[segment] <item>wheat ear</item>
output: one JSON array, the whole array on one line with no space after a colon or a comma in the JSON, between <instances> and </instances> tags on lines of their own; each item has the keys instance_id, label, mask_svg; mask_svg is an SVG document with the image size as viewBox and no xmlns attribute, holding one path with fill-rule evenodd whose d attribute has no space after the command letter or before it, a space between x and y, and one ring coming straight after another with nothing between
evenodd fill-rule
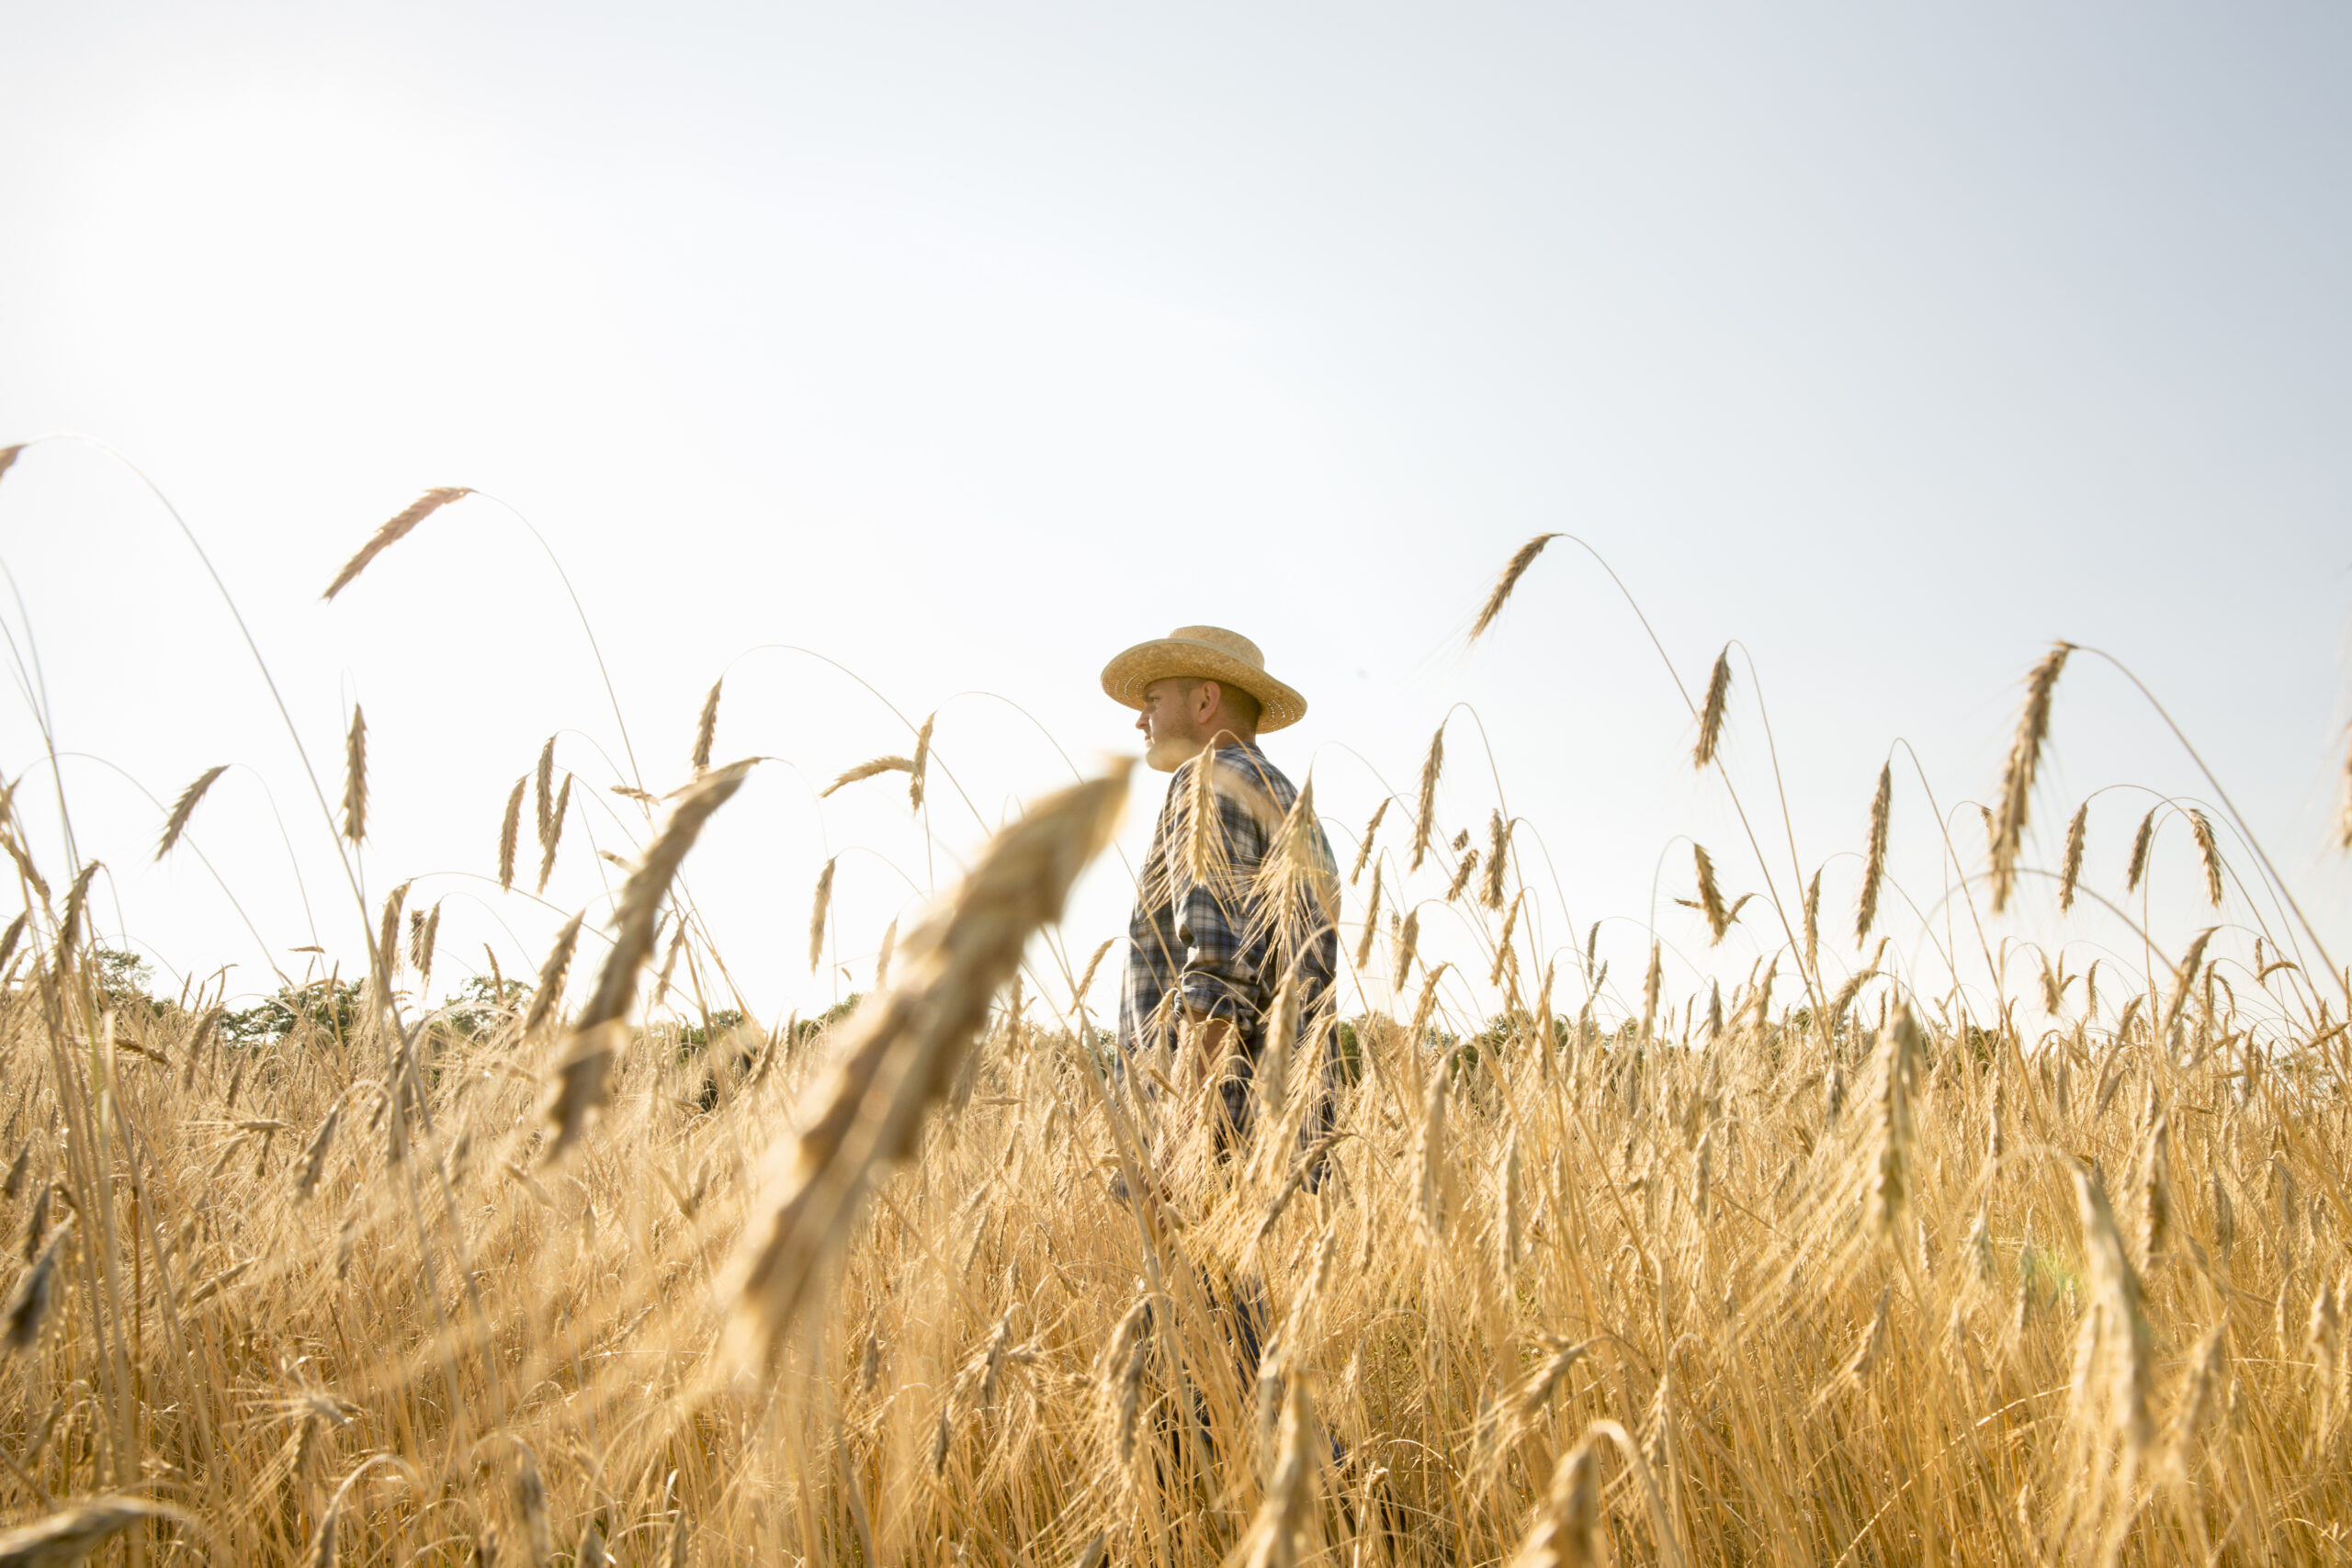
<instances>
[{"instance_id":1,"label":"wheat ear","mask_svg":"<svg viewBox=\"0 0 2352 1568\"><path fill-rule=\"evenodd\" d=\"M1500 912L1505 906L1506 886L1512 826L1498 807L1490 816L1488 842L1481 901L1489 910Z\"/></svg>"},{"instance_id":2,"label":"wheat ear","mask_svg":"<svg viewBox=\"0 0 2352 1568\"><path fill-rule=\"evenodd\" d=\"M920 811L923 804L933 732L936 716L934 711L925 718L918 732L910 772L909 792L911 809Z\"/></svg>"},{"instance_id":3,"label":"wheat ear","mask_svg":"<svg viewBox=\"0 0 2352 1568\"><path fill-rule=\"evenodd\" d=\"M440 487L426 491L419 499L383 525L343 567L322 597L330 602L357 577L379 554L401 539L426 517L442 507L472 492L469 487Z\"/></svg>"},{"instance_id":4,"label":"wheat ear","mask_svg":"<svg viewBox=\"0 0 2352 1568\"><path fill-rule=\"evenodd\" d=\"M499 845L499 883L502 890L511 890L514 883L521 809L529 781L528 773L517 780L510 795L503 818Z\"/></svg>"},{"instance_id":5,"label":"wheat ear","mask_svg":"<svg viewBox=\"0 0 2352 1568\"><path fill-rule=\"evenodd\" d=\"M1550 541L1562 536L1547 532L1531 538L1510 558L1476 620L1467 640L1474 643L1494 624L1521 577Z\"/></svg>"},{"instance_id":6,"label":"wheat ear","mask_svg":"<svg viewBox=\"0 0 2352 1568\"><path fill-rule=\"evenodd\" d=\"M544 848L552 829L553 771L556 737L550 736L544 744L536 767L534 797L537 840Z\"/></svg>"},{"instance_id":7,"label":"wheat ear","mask_svg":"<svg viewBox=\"0 0 2352 1568\"><path fill-rule=\"evenodd\" d=\"M710 689L699 712L690 761L693 773L698 776L709 768L723 686L723 676Z\"/></svg>"},{"instance_id":8,"label":"wheat ear","mask_svg":"<svg viewBox=\"0 0 2352 1568\"><path fill-rule=\"evenodd\" d=\"M1692 847L1702 908L1711 931L1711 946L1719 943L1728 930L1730 919L1715 876L1711 858L1702 847L1694 842Z\"/></svg>"},{"instance_id":9,"label":"wheat ear","mask_svg":"<svg viewBox=\"0 0 2352 1568\"><path fill-rule=\"evenodd\" d=\"M2127 871L2127 892L2136 891L2145 874L2152 847L2156 818L2162 803L2157 807L2152 807L2136 829Z\"/></svg>"},{"instance_id":10,"label":"wheat ear","mask_svg":"<svg viewBox=\"0 0 2352 1568\"><path fill-rule=\"evenodd\" d=\"M75 946L90 886L104 863L94 861L85 865L70 886L60 915L56 948L61 964Z\"/></svg>"},{"instance_id":11,"label":"wheat ear","mask_svg":"<svg viewBox=\"0 0 2352 1568\"><path fill-rule=\"evenodd\" d=\"M1804 904L1804 938L1805 945L1805 963L1807 970L1818 976L1818 920L1821 871L1818 867L1810 880Z\"/></svg>"},{"instance_id":12,"label":"wheat ear","mask_svg":"<svg viewBox=\"0 0 2352 1568\"><path fill-rule=\"evenodd\" d=\"M1307 1545L1307 1524L1317 1515L1315 1479L1320 1461L1320 1441L1305 1376L1294 1370L1284 1392L1273 1473L1242 1548L1244 1568L1296 1568Z\"/></svg>"},{"instance_id":13,"label":"wheat ear","mask_svg":"<svg viewBox=\"0 0 2352 1568\"><path fill-rule=\"evenodd\" d=\"M2029 673L2026 697L2003 776L2000 806L1992 832L1994 911L2003 911L2013 886L2016 863L2030 811L2030 797L2049 729L2052 693L2074 645L2060 640Z\"/></svg>"},{"instance_id":14,"label":"wheat ear","mask_svg":"<svg viewBox=\"0 0 2352 1568\"><path fill-rule=\"evenodd\" d=\"M2087 1415L2095 1406L2097 1391L2090 1385L2102 1372L2111 1429L2130 1452L2144 1451L2154 1435L2148 1407L2151 1380L2151 1335L2142 1306L2141 1286L2115 1223L2106 1192L2087 1168L2068 1159L2076 1192L2092 1310L2084 1314L2075 1380L2075 1407Z\"/></svg>"},{"instance_id":15,"label":"wheat ear","mask_svg":"<svg viewBox=\"0 0 2352 1568\"><path fill-rule=\"evenodd\" d=\"M190 1528L194 1522L179 1509L137 1497L119 1495L100 1495L75 1500L39 1519L0 1533L0 1564L20 1565L24 1568L65 1568L93 1555L120 1530L147 1520L170 1520ZM12 455L16 448L0 449Z\"/></svg>"},{"instance_id":16,"label":"wheat ear","mask_svg":"<svg viewBox=\"0 0 2352 1568\"><path fill-rule=\"evenodd\" d=\"M2207 928L2199 932L2192 941L2175 974L2172 993L2153 1039L2161 1048L2179 1017L2188 998L2193 992L2204 952L2217 928Z\"/></svg>"},{"instance_id":17,"label":"wheat ear","mask_svg":"<svg viewBox=\"0 0 2352 1568\"><path fill-rule=\"evenodd\" d=\"M2062 869L2059 899L2062 913L2070 912L2075 897L2086 844L2088 801L2085 800L2069 822Z\"/></svg>"},{"instance_id":18,"label":"wheat ear","mask_svg":"<svg viewBox=\"0 0 2352 1568\"><path fill-rule=\"evenodd\" d=\"M1856 944L1858 952L1866 942L1873 927L1884 872L1891 807L1891 764L1883 764L1882 773L1875 791L1870 818L1866 864L1856 919Z\"/></svg>"},{"instance_id":19,"label":"wheat ear","mask_svg":"<svg viewBox=\"0 0 2352 1568\"><path fill-rule=\"evenodd\" d=\"M1703 769L1716 758L1732 673L1726 644L1713 665L1701 717L1699 733L1692 755L1694 769Z\"/></svg>"},{"instance_id":20,"label":"wheat ear","mask_svg":"<svg viewBox=\"0 0 2352 1568\"><path fill-rule=\"evenodd\" d=\"M837 857L827 861L815 886L808 931L808 966L811 974L815 973L820 963L837 862Z\"/></svg>"},{"instance_id":21,"label":"wheat ear","mask_svg":"<svg viewBox=\"0 0 2352 1568\"><path fill-rule=\"evenodd\" d=\"M1051 795L993 840L948 904L908 941L904 979L851 1022L837 1069L800 1121L801 1133L770 1151L767 1193L741 1243L731 1272L732 1335L740 1350L772 1359L790 1325L816 1301L819 1282L854 1224L874 1174L910 1153L926 1118L951 1089L970 1043L986 1022L990 999L1014 971L1030 935L1059 917L1072 881L1108 840L1127 787L1125 769Z\"/></svg>"},{"instance_id":22,"label":"wheat ear","mask_svg":"<svg viewBox=\"0 0 2352 1568\"><path fill-rule=\"evenodd\" d=\"M355 702L346 744L346 784L344 799L344 836L356 844L365 838L367 803L366 732L364 715L359 705Z\"/></svg>"},{"instance_id":23,"label":"wheat ear","mask_svg":"<svg viewBox=\"0 0 2352 1568\"><path fill-rule=\"evenodd\" d=\"M543 840L542 860L537 880L537 891L544 894L554 869L559 846L568 815L569 796L574 776L567 772L550 811L548 828Z\"/></svg>"},{"instance_id":24,"label":"wheat ear","mask_svg":"<svg viewBox=\"0 0 2352 1568\"><path fill-rule=\"evenodd\" d=\"M562 927L540 973L526 1015L523 1032L527 1038L545 1023L560 1003L585 912L572 916Z\"/></svg>"},{"instance_id":25,"label":"wheat ear","mask_svg":"<svg viewBox=\"0 0 2352 1568\"><path fill-rule=\"evenodd\" d=\"M869 779L888 772L905 772L911 774L915 766L913 760L905 756L890 755L874 759L848 769L837 776L820 795L819 798L825 798L849 784Z\"/></svg>"},{"instance_id":26,"label":"wheat ear","mask_svg":"<svg viewBox=\"0 0 2352 1568\"><path fill-rule=\"evenodd\" d=\"M2199 853L2210 907L2219 909L2224 891L2222 859L2212 825L2201 809L2192 807L2189 812L2192 832Z\"/></svg>"},{"instance_id":27,"label":"wheat ear","mask_svg":"<svg viewBox=\"0 0 2352 1568\"><path fill-rule=\"evenodd\" d=\"M1396 942L1395 968L1392 984L1394 989L1401 991L1408 981L1417 954L1419 928L1419 910L1417 906L1407 912Z\"/></svg>"},{"instance_id":28,"label":"wheat ear","mask_svg":"<svg viewBox=\"0 0 2352 1568\"><path fill-rule=\"evenodd\" d=\"M1391 802L1389 797L1384 797L1377 805L1362 835L1358 854L1350 873L1349 884L1353 886L1374 852L1375 836Z\"/></svg>"},{"instance_id":29,"label":"wheat ear","mask_svg":"<svg viewBox=\"0 0 2352 1568\"><path fill-rule=\"evenodd\" d=\"M1408 871L1418 871L1425 859L1431 840L1436 790L1443 762L1443 728L1442 724L1433 735L1420 775L1413 839Z\"/></svg>"},{"instance_id":30,"label":"wheat ear","mask_svg":"<svg viewBox=\"0 0 2352 1568\"><path fill-rule=\"evenodd\" d=\"M73 1231L73 1219L70 1215L50 1235L15 1287L5 1309L0 1309L0 1342L11 1352L28 1352L37 1344L54 1299L54 1282L60 1251ZM44 1201L50 1190L43 1189Z\"/></svg>"},{"instance_id":31,"label":"wheat ear","mask_svg":"<svg viewBox=\"0 0 2352 1568\"><path fill-rule=\"evenodd\" d=\"M1547 1496L1510 1562L1510 1568L1596 1568L1602 1562L1598 1538L1601 1514L1598 1448L1589 1434L1561 1459L1554 1472ZM1568 1355L1582 1350L1577 1346Z\"/></svg>"},{"instance_id":32,"label":"wheat ear","mask_svg":"<svg viewBox=\"0 0 2352 1568\"><path fill-rule=\"evenodd\" d=\"M608 1070L616 1055L640 973L655 945L659 910L682 863L710 816L738 790L755 761L748 759L708 773L679 798L622 889L612 919L615 942L578 1017L547 1113L557 1128L547 1158L557 1159L584 1131L588 1111L601 1101ZM577 918L567 930L576 936Z\"/></svg>"},{"instance_id":33,"label":"wheat ear","mask_svg":"<svg viewBox=\"0 0 2352 1568\"><path fill-rule=\"evenodd\" d=\"M214 783L228 770L224 763L209 769L186 788L175 803L168 816L154 858L160 863L177 843L196 807Z\"/></svg>"},{"instance_id":34,"label":"wheat ear","mask_svg":"<svg viewBox=\"0 0 2352 1568\"><path fill-rule=\"evenodd\" d=\"M1481 863L1481 852L1474 846L1464 853L1443 900L1450 904L1460 898Z\"/></svg>"}]
</instances>

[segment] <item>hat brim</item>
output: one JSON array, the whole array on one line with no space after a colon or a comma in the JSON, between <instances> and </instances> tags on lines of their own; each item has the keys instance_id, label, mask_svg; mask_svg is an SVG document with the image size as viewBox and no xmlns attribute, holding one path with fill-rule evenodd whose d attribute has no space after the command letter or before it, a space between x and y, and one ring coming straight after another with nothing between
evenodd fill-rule
<instances>
[{"instance_id":1,"label":"hat brim","mask_svg":"<svg viewBox=\"0 0 2352 1568\"><path fill-rule=\"evenodd\" d=\"M1308 707L1304 696L1289 685L1208 644L1183 638L1159 638L1131 647L1110 660L1102 673L1102 691L1114 700L1136 710L1143 708L1145 690L1155 681L1177 677L1214 680L1246 691L1260 703L1261 709L1257 729L1261 734L1287 728L1304 716Z\"/></svg>"}]
</instances>

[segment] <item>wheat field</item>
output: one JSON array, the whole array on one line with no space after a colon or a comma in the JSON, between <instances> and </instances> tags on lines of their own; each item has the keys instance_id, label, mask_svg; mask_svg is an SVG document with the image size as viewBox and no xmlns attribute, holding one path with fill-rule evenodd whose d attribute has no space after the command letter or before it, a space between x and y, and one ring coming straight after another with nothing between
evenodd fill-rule
<instances>
[{"instance_id":1,"label":"wheat field","mask_svg":"<svg viewBox=\"0 0 2352 1568\"><path fill-rule=\"evenodd\" d=\"M2130 972L2041 954L2038 995L1919 994L1801 886L1769 890L1789 938L1746 984L1667 995L1657 956L1625 1008L1585 949L1537 959L1511 822L1432 820L1441 747L1371 830L1342 823L1341 950L1393 1004L1340 1008L1335 1131L1300 1152L1317 1077L1304 1053L1269 1083L1250 1141L1221 1156L1197 1067L1177 1056L1123 1063L1081 996L1104 931L1042 938L1136 781L1108 774L1035 803L916 930L882 939L887 984L823 1019L759 1021L680 1001L685 975L720 966L675 878L752 764L713 762L714 687L678 794L657 802L596 961L571 922L539 968L428 1009L437 921L394 893L368 911L370 974L258 1014L201 991L159 999L89 933L89 868L39 863L11 811L6 839L28 911L0 940L0 1221L11 1248L0 1398L1 1562L1386 1564L2303 1562L2340 1558L2352 1509L2352 1366L2346 1361L2346 976L2290 917L2227 923ZM2015 742L1965 901L1980 932L2030 869L2076 897L2083 818L2055 866L2031 866L2024 834L2068 651L2061 644L2029 674ZM1478 935L1474 1010L1376 906L1450 905ZM507 800L500 877L526 881L564 817L548 764ZM1725 661L1693 700L1694 767L1712 769L1732 683ZM346 737L339 827L368 833L364 719ZM334 581L334 592L459 491L435 491L380 531ZM1866 842L1861 936L1870 938L1887 847L1884 777ZM1542 538L1507 564L1473 638L1522 593ZM2218 906L2231 867L2201 809L2189 826ZM924 784L929 728L912 751L845 774ZM1718 936L1734 918L1699 850L1694 905ZM166 849L202 808L206 774L162 824Z\"/></svg>"}]
</instances>

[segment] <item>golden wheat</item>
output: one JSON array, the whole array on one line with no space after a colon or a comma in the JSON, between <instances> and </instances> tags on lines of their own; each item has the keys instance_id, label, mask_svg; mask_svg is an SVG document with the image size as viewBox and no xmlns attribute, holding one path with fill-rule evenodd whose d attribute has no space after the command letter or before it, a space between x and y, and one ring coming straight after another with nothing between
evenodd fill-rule
<instances>
[{"instance_id":1,"label":"golden wheat","mask_svg":"<svg viewBox=\"0 0 2352 1568\"><path fill-rule=\"evenodd\" d=\"M321 597L330 602L359 575L374 558L436 510L472 492L468 487L440 487L426 491L418 500L382 525L340 570ZM0 462L0 471L5 471L6 464ZM8 453L13 458L14 447Z\"/></svg>"}]
</instances>

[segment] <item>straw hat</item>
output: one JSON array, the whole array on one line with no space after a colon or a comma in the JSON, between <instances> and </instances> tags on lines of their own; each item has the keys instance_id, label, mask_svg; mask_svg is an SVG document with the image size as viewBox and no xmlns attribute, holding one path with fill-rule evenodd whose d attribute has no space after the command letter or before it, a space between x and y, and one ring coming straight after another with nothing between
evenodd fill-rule
<instances>
[{"instance_id":1,"label":"straw hat","mask_svg":"<svg viewBox=\"0 0 2352 1568\"><path fill-rule=\"evenodd\" d=\"M1106 694L1126 706L1141 709L1146 688L1155 681L1174 676L1215 680L1250 693L1262 706L1258 729L1261 733L1283 728L1303 717L1308 705L1300 693L1265 672L1263 655L1251 640L1227 629L1207 626L1180 626L1165 637L1136 645L1114 657L1104 668L1101 680Z\"/></svg>"}]
</instances>

